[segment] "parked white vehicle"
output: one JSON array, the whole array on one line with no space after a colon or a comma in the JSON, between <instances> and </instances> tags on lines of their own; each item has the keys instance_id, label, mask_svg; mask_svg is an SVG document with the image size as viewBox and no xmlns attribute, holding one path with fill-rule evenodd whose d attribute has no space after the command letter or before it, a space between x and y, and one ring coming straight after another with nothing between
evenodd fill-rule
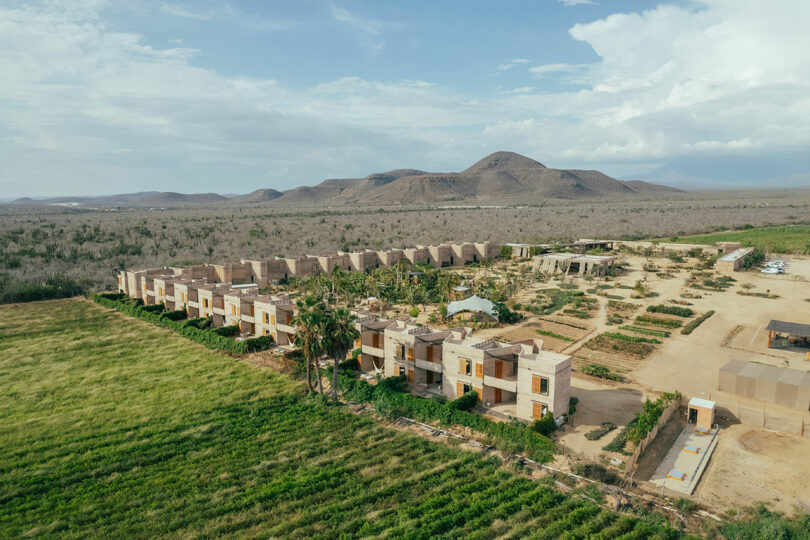
<instances>
[{"instance_id":1,"label":"parked white vehicle","mask_svg":"<svg viewBox=\"0 0 810 540\"><path fill-rule=\"evenodd\" d=\"M784 268L774 267L767 267L763 269L762 268L761 273L772 274L781 274L785 273L785 272Z\"/></svg>"}]
</instances>

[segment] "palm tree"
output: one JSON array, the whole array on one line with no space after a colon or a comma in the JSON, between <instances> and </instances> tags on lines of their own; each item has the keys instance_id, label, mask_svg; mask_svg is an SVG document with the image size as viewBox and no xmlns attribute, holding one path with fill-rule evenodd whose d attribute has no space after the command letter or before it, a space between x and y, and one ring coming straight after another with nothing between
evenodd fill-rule
<instances>
[{"instance_id":1,"label":"palm tree","mask_svg":"<svg viewBox=\"0 0 810 540\"><path fill-rule=\"evenodd\" d=\"M316 390L312 387L311 375L311 367L314 362L317 381L317 390L322 393L321 377L317 360L324 351L323 342L325 315L325 307L322 299L312 295L307 295L304 299L297 302L298 312L291 322L297 328L293 338L295 346L301 351L305 358L307 387L308 393Z\"/></svg>"},{"instance_id":2,"label":"palm tree","mask_svg":"<svg viewBox=\"0 0 810 540\"><path fill-rule=\"evenodd\" d=\"M356 317L347 308L336 308L331 310L326 314L323 337L323 345L325 352L333 359L333 370L332 393L333 400L337 401L338 371L339 363L346 359L348 352L352 349L355 339L360 335L354 324Z\"/></svg>"}]
</instances>

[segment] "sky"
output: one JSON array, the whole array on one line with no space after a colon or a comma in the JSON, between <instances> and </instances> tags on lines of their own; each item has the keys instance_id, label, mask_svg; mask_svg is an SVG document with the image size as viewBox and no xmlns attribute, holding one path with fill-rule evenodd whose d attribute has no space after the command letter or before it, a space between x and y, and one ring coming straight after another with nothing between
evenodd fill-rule
<instances>
[{"instance_id":1,"label":"sky","mask_svg":"<svg viewBox=\"0 0 810 540\"><path fill-rule=\"evenodd\" d=\"M245 193L261 188L284 189L400 168L445 172L463 170L492 151L515 151L555 168L597 169L618 178L652 180L685 187L810 185L810 31L810 3L806 0L688 0L656 3L630 0L444 1L230 1L0 1L0 197L88 195L151 191Z\"/></svg>"}]
</instances>

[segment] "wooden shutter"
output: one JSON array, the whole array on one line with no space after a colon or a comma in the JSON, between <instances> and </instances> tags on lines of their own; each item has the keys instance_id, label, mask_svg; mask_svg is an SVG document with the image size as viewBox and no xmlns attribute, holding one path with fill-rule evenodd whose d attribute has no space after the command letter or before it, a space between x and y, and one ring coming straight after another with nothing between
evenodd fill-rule
<instances>
[{"instance_id":1,"label":"wooden shutter","mask_svg":"<svg viewBox=\"0 0 810 540\"><path fill-rule=\"evenodd\" d=\"M532 377L532 392L535 393L540 393L541 387L541 377L534 375Z\"/></svg>"},{"instance_id":2,"label":"wooden shutter","mask_svg":"<svg viewBox=\"0 0 810 540\"><path fill-rule=\"evenodd\" d=\"M414 382L414 369L408 369L407 376L409 382L412 383Z\"/></svg>"},{"instance_id":3,"label":"wooden shutter","mask_svg":"<svg viewBox=\"0 0 810 540\"><path fill-rule=\"evenodd\" d=\"M380 341L380 334L378 333L374 333L373 335L372 342L372 346L376 348L380 348L379 339Z\"/></svg>"},{"instance_id":4,"label":"wooden shutter","mask_svg":"<svg viewBox=\"0 0 810 540\"><path fill-rule=\"evenodd\" d=\"M482 400L482 388L474 388L474 389L478 396L478 402L481 402Z\"/></svg>"},{"instance_id":5,"label":"wooden shutter","mask_svg":"<svg viewBox=\"0 0 810 540\"><path fill-rule=\"evenodd\" d=\"M498 388L494 388L494 403L500 403L502 400L502 389Z\"/></svg>"},{"instance_id":6,"label":"wooden shutter","mask_svg":"<svg viewBox=\"0 0 810 540\"><path fill-rule=\"evenodd\" d=\"M503 361L501 360L496 360L495 367L495 377L500 378L504 377L503 376Z\"/></svg>"},{"instance_id":7,"label":"wooden shutter","mask_svg":"<svg viewBox=\"0 0 810 540\"><path fill-rule=\"evenodd\" d=\"M475 376L479 378L483 378L483 364L479 363L475 363Z\"/></svg>"},{"instance_id":8,"label":"wooden shutter","mask_svg":"<svg viewBox=\"0 0 810 540\"><path fill-rule=\"evenodd\" d=\"M457 397L462 397L460 396L464 395L464 387L463 383L459 382L457 382Z\"/></svg>"},{"instance_id":9,"label":"wooden shutter","mask_svg":"<svg viewBox=\"0 0 810 540\"><path fill-rule=\"evenodd\" d=\"M414 349L410 347L407 350L407 359L410 361L414 361Z\"/></svg>"},{"instance_id":10,"label":"wooden shutter","mask_svg":"<svg viewBox=\"0 0 810 540\"><path fill-rule=\"evenodd\" d=\"M427 346L426 353L426 358L428 362L433 362L433 346Z\"/></svg>"},{"instance_id":11,"label":"wooden shutter","mask_svg":"<svg viewBox=\"0 0 810 540\"><path fill-rule=\"evenodd\" d=\"M543 404L534 402L532 405L532 417L535 419L541 419L543 415Z\"/></svg>"},{"instance_id":12,"label":"wooden shutter","mask_svg":"<svg viewBox=\"0 0 810 540\"><path fill-rule=\"evenodd\" d=\"M459 373L464 374L465 374L465 359L461 358L459 358Z\"/></svg>"},{"instance_id":13,"label":"wooden shutter","mask_svg":"<svg viewBox=\"0 0 810 540\"><path fill-rule=\"evenodd\" d=\"M355 348L360 348L361 346L361 338L359 337L358 336L355 340L354 345L355 343Z\"/></svg>"},{"instance_id":14,"label":"wooden shutter","mask_svg":"<svg viewBox=\"0 0 810 540\"><path fill-rule=\"evenodd\" d=\"M270 314L269 320L271 325L275 325L276 324L275 315L276 314Z\"/></svg>"}]
</instances>

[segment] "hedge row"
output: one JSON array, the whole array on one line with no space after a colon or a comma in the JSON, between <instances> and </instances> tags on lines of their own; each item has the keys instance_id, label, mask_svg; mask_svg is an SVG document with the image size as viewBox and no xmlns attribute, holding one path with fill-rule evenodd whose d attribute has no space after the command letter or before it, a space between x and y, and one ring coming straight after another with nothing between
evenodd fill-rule
<instances>
[{"instance_id":1,"label":"hedge row","mask_svg":"<svg viewBox=\"0 0 810 540\"><path fill-rule=\"evenodd\" d=\"M152 306L144 306L132 301L121 294L116 294L95 294L91 296L92 300L100 305L114 309L131 316L145 320L159 326L171 329L189 339L212 349L221 350L236 354L242 354L267 349L272 343L271 336L265 336L238 341L222 335L218 331L223 329L202 329L200 319L178 320L185 317L185 311L164 312L162 305ZM182 317L178 314L182 313Z\"/></svg>"},{"instance_id":2,"label":"hedge row","mask_svg":"<svg viewBox=\"0 0 810 540\"><path fill-rule=\"evenodd\" d=\"M670 332L662 330L655 330L651 329L632 326L619 326L619 329L641 334L654 336L657 337L665 338L670 336Z\"/></svg>"},{"instance_id":3,"label":"hedge row","mask_svg":"<svg viewBox=\"0 0 810 540\"><path fill-rule=\"evenodd\" d=\"M644 343L659 344L662 342L660 340L652 338L648 338L637 336L632 336L616 332L606 332L601 335L614 339L624 341L632 343Z\"/></svg>"},{"instance_id":4,"label":"hedge row","mask_svg":"<svg viewBox=\"0 0 810 540\"><path fill-rule=\"evenodd\" d=\"M673 315L683 317L691 317L694 313L692 309L677 306L657 305L651 305L647 307L646 311L652 313L661 313Z\"/></svg>"},{"instance_id":5,"label":"hedge row","mask_svg":"<svg viewBox=\"0 0 810 540\"><path fill-rule=\"evenodd\" d=\"M657 317L646 315L639 315L635 320L637 324L648 325L652 325L667 328L676 328L682 326L682 321L677 319L672 319Z\"/></svg>"},{"instance_id":6,"label":"hedge row","mask_svg":"<svg viewBox=\"0 0 810 540\"><path fill-rule=\"evenodd\" d=\"M379 413L393 418L403 416L425 422L438 420L444 425L461 425L492 437L501 450L527 453L531 459L540 462L547 462L551 459L556 447L552 440L533 431L522 423L496 422L481 415L459 410L457 401L465 398L445 403L414 396L406 391L407 384L404 376L383 378L375 387L365 381L353 378L344 374L339 375L339 386L345 398L363 402L372 402Z\"/></svg>"},{"instance_id":7,"label":"hedge row","mask_svg":"<svg viewBox=\"0 0 810 540\"><path fill-rule=\"evenodd\" d=\"M695 329L707 319L712 316L715 312L714 310L710 310L700 317L688 323L685 327L681 329L681 334L685 335L689 335Z\"/></svg>"}]
</instances>

